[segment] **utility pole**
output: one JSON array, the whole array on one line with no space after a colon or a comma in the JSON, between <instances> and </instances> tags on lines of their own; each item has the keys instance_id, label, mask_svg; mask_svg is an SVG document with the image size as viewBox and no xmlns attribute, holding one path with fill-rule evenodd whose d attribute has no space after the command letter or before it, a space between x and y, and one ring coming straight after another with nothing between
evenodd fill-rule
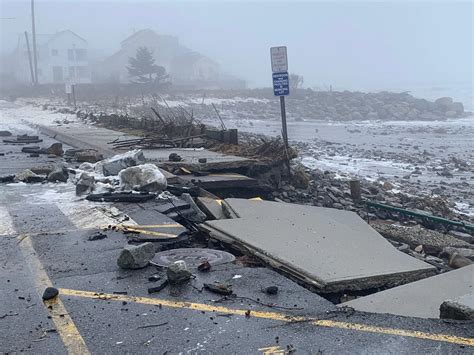
<instances>
[{"instance_id":1,"label":"utility pole","mask_svg":"<svg viewBox=\"0 0 474 355\"><path fill-rule=\"evenodd\" d=\"M28 54L29 64L30 68L31 78L33 85L35 82L35 78L34 73L32 60L30 47L28 35L27 31L24 32L25 37Z\"/></svg>"},{"instance_id":2,"label":"utility pole","mask_svg":"<svg viewBox=\"0 0 474 355\"><path fill-rule=\"evenodd\" d=\"M34 84L37 85L38 83L38 76L37 55L36 38L35 21L34 4L34 0L31 0L31 5L32 25L32 33L33 49L34 69Z\"/></svg>"}]
</instances>

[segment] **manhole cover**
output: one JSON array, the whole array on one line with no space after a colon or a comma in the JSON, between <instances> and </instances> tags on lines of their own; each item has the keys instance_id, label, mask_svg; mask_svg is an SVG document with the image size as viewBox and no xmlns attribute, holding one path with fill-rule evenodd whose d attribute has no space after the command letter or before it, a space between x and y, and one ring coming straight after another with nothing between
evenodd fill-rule
<instances>
[{"instance_id":1,"label":"manhole cover","mask_svg":"<svg viewBox=\"0 0 474 355\"><path fill-rule=\"evenodd\" d=\"M189 268L197 268L203 261L207 260L212 265L218 265L231 262L235 260L235 257L231 254L227 252L218 250L199 248L183 248L179 249L173 249L157 253L153 260L154 263L160 266L166 267L178 260L184 260Z\"/></svg>"}]
</instances>

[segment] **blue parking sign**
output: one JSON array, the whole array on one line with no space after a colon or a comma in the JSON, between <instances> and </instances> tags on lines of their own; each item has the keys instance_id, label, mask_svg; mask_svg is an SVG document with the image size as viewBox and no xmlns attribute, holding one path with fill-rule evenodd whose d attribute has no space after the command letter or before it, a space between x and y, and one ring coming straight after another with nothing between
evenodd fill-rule
<instances>
[{"instance_id":1,"label":"blue parking sign","mask_svg":"<svg viewBox=\"0 0 474 355\"><path fill-rule=\"evenodd\" d=\"M289 77L288 72L279 72L277 73L273 73L273 87L274 95L277 96L285 96L289 95Z\"/></svg>"}]
</instances>

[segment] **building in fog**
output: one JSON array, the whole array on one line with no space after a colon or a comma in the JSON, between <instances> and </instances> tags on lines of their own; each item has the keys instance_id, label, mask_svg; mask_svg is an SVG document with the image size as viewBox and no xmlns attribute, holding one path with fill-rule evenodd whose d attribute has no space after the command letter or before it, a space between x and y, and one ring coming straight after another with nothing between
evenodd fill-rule
<instances>
[{"instance_id":1,"label":"building in fog","mask_svg":"<svg viewBox=\"0 0 474 355\"><path fill-rule=\"evenodd\" d=\"M225 86L232 87L245 87L245 82L222 73L219 64L211 59L180 44L178 38L174 36L158 34L152 30L148 29L144 29L136 32L121 42L121 49L103 61L94 71L94 79L98 81L108 81L122 83L129 83L130 79L127 68L130 57L135 57L139 47L146 47L153 52L156 64L164 67L169 75L173 84L191 87L206 87L217 88Z\"/></svg>"},{"instance_id":2,"label":"building in fog","mask_svg":"<svg viewBox=\"0 0 474 355\"><path fill-rule=\"evenodd\" d=\"M91 72L88 57L88 42L80 36L69 30L65 30L55 34L49 35L37 35L37 56L38 78L39 84L65 83L91 83ZM13 69L15 78L18 82L27 83L32 83L27 43L24 35L20 35L17 48L13 55L14 63ZM29 42L31 54L31 60L33 60L32 38L29 34Z\"/></svg>"}]
</instances>

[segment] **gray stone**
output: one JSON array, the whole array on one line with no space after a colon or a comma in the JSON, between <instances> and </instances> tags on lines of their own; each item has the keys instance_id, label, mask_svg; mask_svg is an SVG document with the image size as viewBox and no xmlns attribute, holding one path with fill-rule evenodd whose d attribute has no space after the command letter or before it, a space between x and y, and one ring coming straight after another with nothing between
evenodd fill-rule
<instances>
[{"instance_id":1,"label":"gray stone","mask_svg":"<svg viewBox=\"0 0 474 355\"><path fill-rule=\"evenodd\" d=\"M1 130L0 133L0 135L1 137L12 136L12 133L9 131L5 130Z\"/></svg>"},{"instance_id":2,"label":"gray stone","mask_svg":"<svg viewBox=\"0 0 474 355\"><path fill-rule=\"evenodd\" d=\"M31 183L38 182L40 182L44 180L44 178L34 173L30 170L26 169L15 175L15 181Z\"/></svg>"},{"instance_id":3,"label":"gray stone","mask_svg":"<svg viewBox=\"0 0 474 355\"><path fill-rule=\"evenodd\" d=\"M49 300L55 298L59 293L58 289L54 287L47 287L44 292L42 298L44 300Z\"/></svg>"},{"instance_id":4,"label":"gray stone","mask_svg":"<svg viewBox=\"0 0 474 355\"><path fill-rule=\"evenodd\" d=\"M474 263L471 260L456 253L454 253L449 259L448 265L453 268L456 269L463 268L467 266L469 266Z\"/></svg>"},{"instance_id":5,"label":"gray stone","mask_svg":"<svg viewBox=\"0 0 474 355\"><path fill-rule=\"evenodd\" d=\"M474 293L470 293L451 300L447 300L442 303L440 307L440 318L446 319L467 320L474 320Z\"/></svg>"},{"instance_id":6,"label":"gray stone","mask_svg":"<svg viewBox=\"0 0 474 355\"><path fill-rule=\"evenodd\" d=\"M62 144L60 143L53 143L50 147L46 149L46 153L49 154L57 156L62 156L63 154Z\"/></svg>"},{"instance_id":7,"label":"gray stone","mask_svg":"<svg viewBox=\"0 0 474 355\"><path fill-rule=\"evenodd\" d=\"M81 195L87 193L89 193L93 191L95 184L95 180L94 176L91 176L86 173L82 173L79 178L76 184L76 195Z\"/></svg>"},{"instance_id":8,"label":"gray stone","mask_svg":"<svg viewBox=\"0 0 474 355\"><path fill-rule=\"evenodd\" d=\"M167 268L167 275L168 281L172 284L177 284L182 283L187 281L191 278L192 274L190 271L189 271L178 262L176 262L172 264Z\"/></svg>"},{"instance_id":9,"label":"gray stone","mask_svg":"<svg viewBox=\"0 0 474 355\"><path fill-rule=\"evenodd\" d=\"M456 238L464 241L471 244L474 244L474 236L467 233L465 233L457 231L450 231L449 234Z\"/></svg>"},{"instance_id":10,"label":"gray stone","mask_svg":"<svg viewBox=\"0 0 474 355\"><path fill-rule=\"evenodd\" d=\"M117 261L118 266L123 269L138 269L146 267L155 254L155 249L152 243L147 242L139 245L126 245L121 252Z\"/></svg>"},{"instance_id":11,"label":"gray stone","mask_svg":"<svg viewBox=\"0 0 474 355\"><path fill-rule=\"evenodd\" d=\"M51 182L56 182L58 181L63 182L67 182L69 176L68 171L66 168L58 168L49 173L47 179L47 180Z\"/></svg>"},{"instance_id":12,"label":"gray stone","mask_svg":"<svg viewBox=\"0 0 474 355\"><path fill-rule=\"evenodd\" d=\"M453 99L450 97L441 97L443 98L438 98L435 102L436 106L445 111L446 111L451 107L453 103Z\"/></svg>"},{"instance_id":13,"label":"gray stone","mask_svg":"<svg viewBox=\"0 0 474 355\"><path fill-rule=\"evenodd\" d=\"M469 259L474 260L474 249L468 248L466 248L444 247L442 253L440 254L448 256L449 258L453 255L457 253L457 254Z\"/></svg>"}]
</instances>

